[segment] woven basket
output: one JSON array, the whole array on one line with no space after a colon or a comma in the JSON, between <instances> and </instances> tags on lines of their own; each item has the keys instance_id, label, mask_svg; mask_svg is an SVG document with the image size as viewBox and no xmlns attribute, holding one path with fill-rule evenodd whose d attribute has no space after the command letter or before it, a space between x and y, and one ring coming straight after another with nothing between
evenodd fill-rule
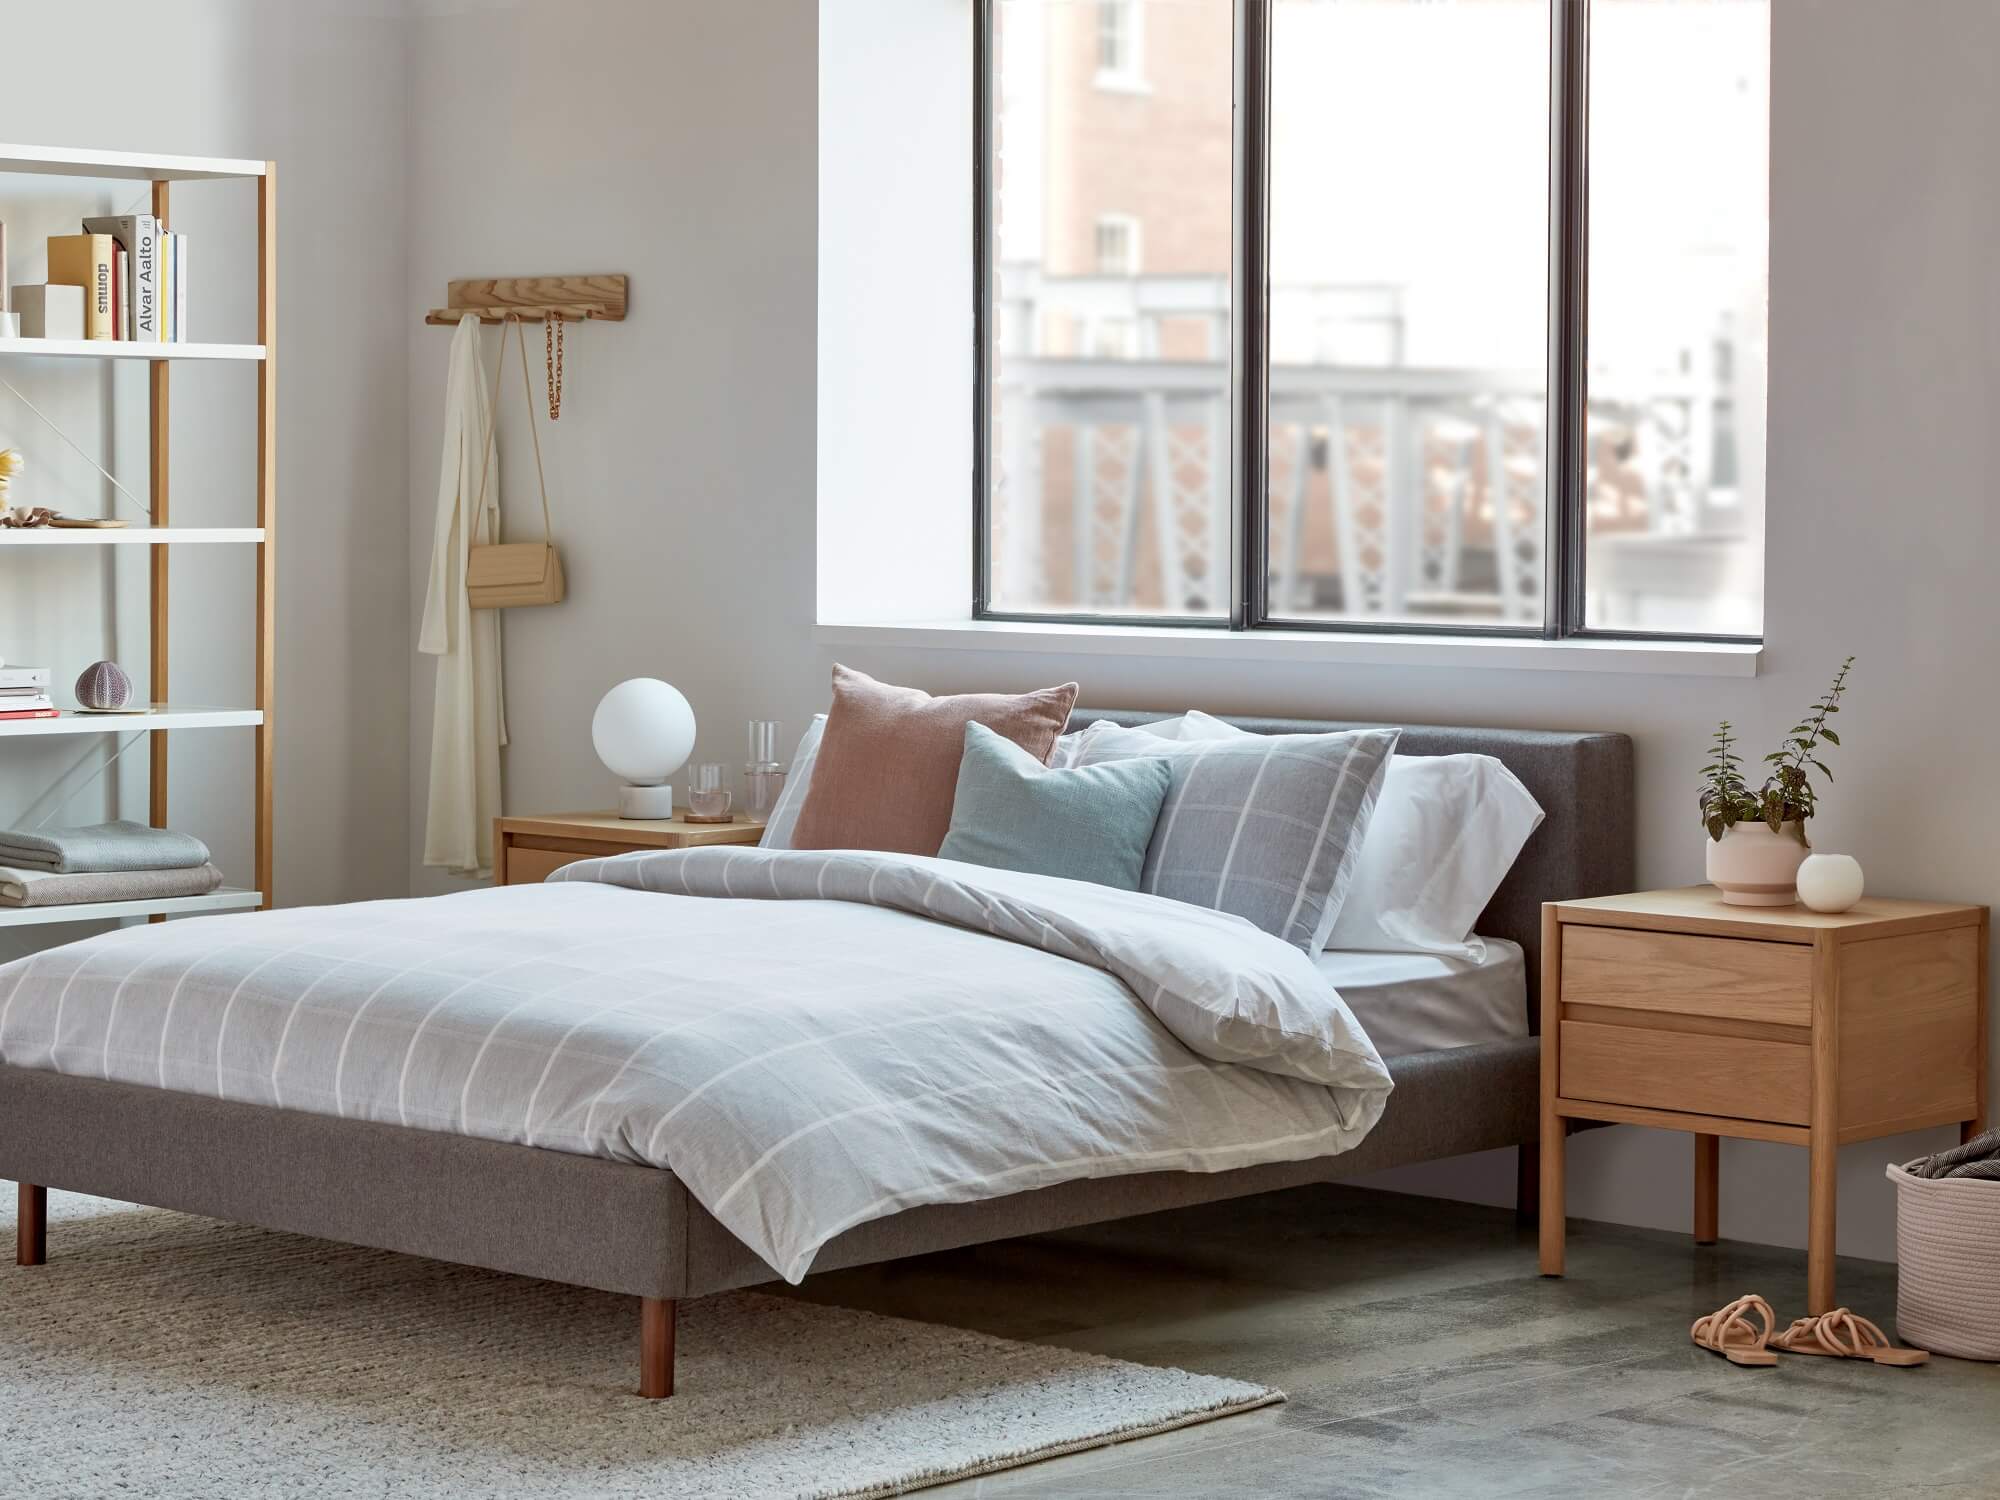
<instances>
[{"instance_id":1,"label":"woven basket","mask_svg":"<svg viewBox=\"0 0 2000 1500\"><path fill-rule=\"evenodd\" d=\"M2000 1361L2000 1181L1969 1178L1924 1179L1892 1163L1886 1171L1898 1195L1897 1238L1899 1269L1896 1332L1909 1344L1941 1354L1974 1360Z\"/></svg>"}]
</instances>

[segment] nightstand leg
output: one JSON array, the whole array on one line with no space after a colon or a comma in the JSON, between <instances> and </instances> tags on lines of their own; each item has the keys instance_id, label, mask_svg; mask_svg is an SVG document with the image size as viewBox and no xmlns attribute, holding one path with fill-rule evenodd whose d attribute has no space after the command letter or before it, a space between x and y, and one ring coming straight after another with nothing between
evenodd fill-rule
<instances>
[{"instance_id":1,"label":"nightstand leg","mask_svg":"<svg viewBox=\"0 0 2000 1500\"><path fill-rule=\"evenodd\" d=\"M1699 1245L1715 1244L1719 1236L1719 1137L1711 1134L1694 1134L1694 1188L1693 1239Z\"/></svg>"},{"instance_id":2,"label":"nightstand leg","mask_svg":"<svg viewBox=\"0 0 2000 1500\"><path fill-rule=\"evenodd\" d=\"M1559 1119L1552 1122L1544 1121L1540 1149L1539 1216L1539 1269L1542 1276L1560 1277L1565 1272L1565 1122Z\"/></svg>"},{"instance_id":3,"label":"nightstand leg","mask_svg":"<svg viewBox=\"0 0 2000 1500\"><path fill-rule=\"evenodd\" d=\"M1558 1113L1562 928L1554 902L1542 905L1542 933L1540 1018L1539 1141L1539 1266L1542 1276L1562 1276L1565 1268L1565 1172L1566 1120Z\"/></svg>"},{"instance_id":4,"label":"nightstand leg","mask_svg":"<svg viewBox=\"0 0 2000 1500\"><path fill-rule=\"evenodd\" d=\"M1814 1130L1809 1146L1808 1265L1807 1314L1817 1316L1835 1308L1836 1183L1838 1151L1834 1136Z\"/></svg>"}]
</instances>

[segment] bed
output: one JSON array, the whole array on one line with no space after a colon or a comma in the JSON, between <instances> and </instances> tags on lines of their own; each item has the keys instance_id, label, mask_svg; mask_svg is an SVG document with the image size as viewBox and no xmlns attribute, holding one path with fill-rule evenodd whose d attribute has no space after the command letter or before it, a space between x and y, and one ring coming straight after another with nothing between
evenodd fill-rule
<instances>
[{"instance_id":1,"label":"bed","mask_svg":"<svg viewBox=\"0 0 2000 1500\"><path fill-rule=\"evenodd\" d=\"M1259 1074L1253 1087L1209 1069L1194 1080L1202 1089L1235 1088L1219 1113L1248 1108L1318 1126L1288 1158L1235 1167L1227 1154L1198 1165L1159 1152L1171 1170L1149 1170L1144 1138L1109 1174L1059 1180L992 1172L978 1195L856 1217L820 1204L812 1226L790 1224L785 1203L749 1214L713 1186L744 1170L667 1150L727 1143L727 1123L627 1144L629 1161L588 1154L557 1131L510 1125L477 1136L382 1109L374 1119L323 1112L282 1097L253 1103L175 1076L175 1086L0 1063L0 1176L21 1183L20 1262L45 1260L45 1192L49 1186L637 1296L640 1300L641 1395L671 1395L676 1301L787 1277L1350 1176L1397 1165L1535 1141L1538 1053L1528 1033L1535 1012L1542 902L1627 890L1632 880L1631 745L1622 735L1409 726L1399 744L1405 755L1488 753L1505 762L1547 813L1478 925L1493 958L1459 973L1348 972L1357 992L1427 995L1404 1040L1425 1050L1384 1049L1391 1092L1374 1091L1362 1075L1322 1078L1339 1107L1308 1118L1312 1087ZM864 873L870 890L908 885L900 933L948 925L953 891L981 924L1004 919L1062 926L1004 881L962 890L947 874L925 869ZM1150 936L1075 990L1075 1004L1100 1005L1116 990L1120 1046L1175 1047L1152 1033L1176 1000L1148 969ZM817 881L823 898L847 876L836 859L802 872L748 850L749 863L670 866L673 878L741 882ZM1237 964L1254 987L1265 952L1229 949L1230 933L1196 927L1176 965ZM286 912L179 924L219 949L244 930L275 934ZM629 907L594 898L590 915L641 926L655 919L636 892ZM562 890L513 887L553 922L575 921ZM1240 718L1235 724L1258 733L1326 732L1358 725ZM1076 970L1058 935L1053 955L1004 949L1009 963L1039 963L1050 977ZM80 1026L93 1001L91 985L60 985L53 1002ZM451 1031L453 986L419 1007L424 1026ZM124 989L107 984L109 1019L87 1021L109 1055ZM279 943L255 966L282 985L290 944ZM1071 722L1141 723L1155 714L1078 711ZM1062 1044L1047 1030L1010 1034L1009 1045ZM605 876L647 891L653 876L624 867ZM482 1110L470 1076L460 1105L467 1127ZM1472 1014L1478 1041L1432 1022ZM1521 995L1522 1015L1496 1016L1493 995ZM134 954L169 941L142 933L127 942ZM274 1047L309 1052L287 1025ZM773 912L804 913L825 903L809 900ZM168 1082L163 1021L159 1083Z\"/></svg>"}]
</instances>

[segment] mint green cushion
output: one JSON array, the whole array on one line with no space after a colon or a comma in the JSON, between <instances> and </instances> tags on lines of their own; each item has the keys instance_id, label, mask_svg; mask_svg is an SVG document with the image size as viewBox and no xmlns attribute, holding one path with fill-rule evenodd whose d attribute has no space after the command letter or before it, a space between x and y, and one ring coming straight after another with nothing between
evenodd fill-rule
<instances>
[{"instance_id":1,"label":"mint green cushion","mask_svg":"<svg viewBox=\"0 0 2000 1500\"><path fill-rule=\"evenodd\" d=\"M1052 770L1000 734L977 722L967 723L950 827L938 857L979 865L1074 879L1127 890L1138 888L1154 826L1173 777L1165 759L1134 758L1077 769Z\"/></svg>"}]
</instances>

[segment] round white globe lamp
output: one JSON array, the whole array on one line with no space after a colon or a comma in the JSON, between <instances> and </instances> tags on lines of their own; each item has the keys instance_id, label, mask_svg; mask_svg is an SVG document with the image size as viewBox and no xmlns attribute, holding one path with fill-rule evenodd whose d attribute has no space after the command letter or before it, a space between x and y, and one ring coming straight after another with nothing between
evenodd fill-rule
<instances>
[{"instance_id":1,"label":"round white globe lamp","mask_svg":"<svg viewBox=\"0 0 2000 1500\"><path fill-rule=\"evenodd\" d=\"M594 713L591 730L594 749L604 765L619 779L618 816L633 819L663 819L673 817L673 797L667 780L685 764L695 743L696 721L689 702L677 689L659 679L639 678L619 683L604 696Z\"/></svg>"}]
</instances>

